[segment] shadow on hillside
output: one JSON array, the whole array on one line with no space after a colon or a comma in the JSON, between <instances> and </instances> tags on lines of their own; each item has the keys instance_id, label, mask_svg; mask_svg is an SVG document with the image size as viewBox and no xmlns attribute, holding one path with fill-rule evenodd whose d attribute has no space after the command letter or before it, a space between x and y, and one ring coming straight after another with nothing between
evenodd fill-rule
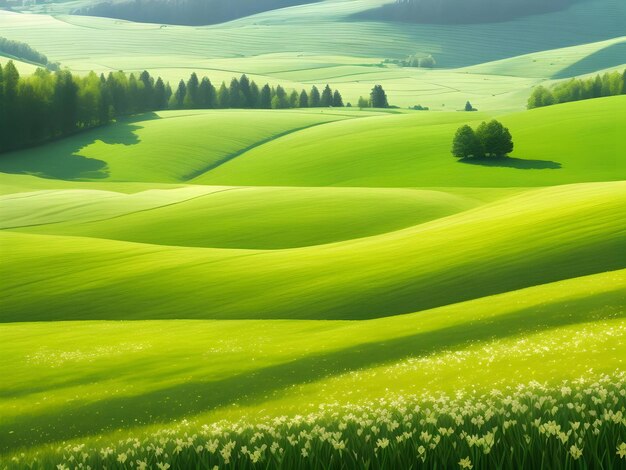
<instances>
[{"instance_id":1,"label":"shadow on hillside","mask_svg":"<svg viewBox=\"0 0 626 470\"><path fill-rule=\"evenodd\" d=\"M31 175L50 179L73 180L83 180L104 179L109 177L110 173L107 162L102 160L87 157L80 154L83 149L99 141L108 145L122 145L127 146L139 144L140 140L135 132L142 127L132 123L160 118L154 113L148 113L128 118L119 119L116 123L86 131L36 147L0 155L0 172L14 174Z\"/></svg>"},{"instance_id":2,"label":"shadow on hillside","mask_svg":"<svg viewBox=\"0 0 626 470\"><path fill-rule=\"evenodd\" d=\"M497 338L515 337L531 330L536 333L545 330L604 318L605 314L597 309L597 305L612 305L616 300L614 291L580 299L574 309L565 301L561 307L558 303L518 310L500 317L472 320L433 332L410 334L404 337L357 345L339 351L321 352L314 356L295 358L285 363L248 371L220 380L203 380L194 367L178 367L177 373L197 376L196 381L156 390L137 396L116 397L92 403L80 402L63 409L54 409L46 415L22 415L10 424L0 424L0 434L8 437L0 447L0 451L25 445L35 445L95 434L131 426L164 422L203 413L235 403L244 406L262 403L274 394L279 394L291 387L408 358L422 357L445 350L453 350ZM107 371L98 371L84 377L83 383L108 381ZM12 395L43 392L55 393L52 386L13 390ZM69 385L79 385L71 380L57 385L61 390ZM130 378L136 373L129 369L126 373ZM625 312L615 314L624 318ZM33 434L32 429L37 429L39 433Z\"/></svg>"},{"instance_id":3,"label":"shadow on hillside","mask_svg":"<svg viewBox=\"0 0 626 470\"><path fill-rule=\"evenodd\" d=\"M461 163L475 165L495 167L512 168L526 170L557 169L561 169L562 165L557 162L545 160L532 160L509 157L493 158L486 157L484 158L466 158L458 160Z\"/></svg>"}]
</instances>

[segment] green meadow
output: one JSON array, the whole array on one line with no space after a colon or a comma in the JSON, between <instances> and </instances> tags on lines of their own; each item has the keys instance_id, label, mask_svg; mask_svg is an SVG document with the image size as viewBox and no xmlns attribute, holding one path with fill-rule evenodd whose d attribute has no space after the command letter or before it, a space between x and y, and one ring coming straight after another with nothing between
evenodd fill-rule
<instances>
[{"instance_id":1,"label":"green meadow","mask_svg":"<svg viewBox=\"0 0 626 470\"><path fill-rule=\"evenodd\" d=\"M239 75L291 89L331 84L352 104L382 83L394 108L311 108L280 110L191 109L153 112L117 118L114 123L0 157L0 469L149 468L478 468L622 468L626 461L626 160L624 156L626 94L525 110L532 87L624 68L626 4L617 0L583 0L564 10L493 24L433 25L358 20L353 15L384 3L380 0L330 0L272 11L209 27L158 25L68 14L84 0L31 7L19 13L0 10L0 35L27 43L75 73L148 70L175 83L195 71L216 83ZM516 147L507 158L457 160L450 152L456 129L496 118L510 130ZM417 53L433 54L438 63L435 69L401 67L388 61ZM15 62L22 76L34 73L34 64ZM469 99L478 112L459 112ZM407 109L416 104L430 106L430 112Z\"/></svg>"}]
</instances>

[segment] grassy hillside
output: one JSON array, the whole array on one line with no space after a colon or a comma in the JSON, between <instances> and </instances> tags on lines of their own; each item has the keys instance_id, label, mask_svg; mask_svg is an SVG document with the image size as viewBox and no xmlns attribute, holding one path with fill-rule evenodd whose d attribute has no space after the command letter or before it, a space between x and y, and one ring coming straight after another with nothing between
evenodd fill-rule
<instances>
[{"instance_id":1,"label":"grassy hillside","mask_svg":"<svg viewBox=\"0 0 626 470\"><path fill-rule=\"evenodd\" d=\"M480 205L481 201L469 196L440 191L358 189L205 187L199 186L169 191L149 191L128 196L117 193L98 191L43 191L26 198L21 194L0 198L5 216L3 226L37 233L83 236L165 245L226 248L276 249L321 244L380 234L453 214Z\"/></svg>"},{"instance_id":2,"label":"grassy hillside","mask_svg":"<svg viewBox=\"0 0 626 470\"><path fill-rule=\"evenodd\" d=\"M6 254L2 269L7 281L3 287L2 314L3 321L90 319L201 318L368 318L405 313L543 283L624 267L624 258L614 255L624 251L624 219L619 217L626 195L623 182L554 187L532 191L455 215L394 232L341 243L275 251L229 250L161 246L94 239L5 232L1 235ZM18 268L28 259L28 271Z\"/></svg>"},{"instance_id":3,"label":"grassy hillside","mask_svg":"<svg viewBox=\"0 0 626 470\"><path fill-rule=\"evenodd\" d=\"M40 15L0 12L1 35L27 43L75 71L147 70L175 82L195 71L217 82L245 73L255 80L299 89L328 83L353 104L379 82L399 109L203 110L171 111L136 116L40 147L0 156L0 377L0 462L9 469L74 468L79 461L94 468L185 468L251 468L255 454L264 452L263 469L287 454L284 469L357 456L354 468L418 468L459 468L467 458L474 469L541 467L543 455L553 468L618 468L626 392L626 164L623 157L626 95L525 110L531 87L624 64L626 3L620 0L585 0L566 10L499 23L475 25L424 25L355 19L354 14L378 7L388 0L330 0L273 11L214 26L194 28L65 15L84 0L24 7ZM511 129L516 147L510 158L459 163L450 154L456 128L495 118ZM402 68L384 59L402 59L411 54L433 54L439 69ZM309 434L316 434L334 454L310 446ZM552 421L563 433L543 439ZM480 112L458 112L468 99ZM431 107L428 112L406 110L416 103ZM231 438L236 459L227 464ZM29 64L17 64L23 74L33 72Z\"/></svg>"},{"instance_id":4,"label":"grassy hillside","mask_svg":"<svg viewBox=\"0 0 626 470\"><path fill-rule=\"evenodd\" d=\"M360 322L312 321L137 322L26 323L5 325L0 332L0 340L6 345L0 370L5 378L5 390L0 405L3 417L0 430L7 437L1 450L21 445L32 445L80 436L82 444L92 434L119 430L116 437L105 437L100 443L143 434L139 427L186 417L200 424L227 417L306 413L317 408L319 403L358 402L386 395L390 385L396 393L407 389L416 393L468 389L484 391L519 383L520 377L555 384L565 378L587 376L592 365L595 375L622 367L626 344L626 324L624 320L624 271L620 271L561 282L410 315Z\"/></svg>"},{"instance_id":5,"label":"grassy hillside","mask_svg":"<svg viewBox=\"0 0 626 470\"><path fill-rule=\"evenodd\" d=\"M458 126L469 122L475 124L490 117L481 113L422 113L344 122L296 133L252 150L225 165L195 179L196 183L237 185L340 186L391 186L395 187L496 186L539 186L590 181L621 180L626 177L626 168L620 158L620 129L626 126L626 115L622 111L626 103L626 96L573 103L498 117L514 135L515 149L510 160L485 166L460 163L450 155L451 139ZM292 158L296 151L299 158Z\"/></svg>"},{"instance_id":6,"label":"grassy hillside","mask_svg":"<svg viewBox=\"0 0 626 470\"><path fill-rule=\"evenodd\" d=\"M141 116L135 120L120 120L116 125L80 133L76 137L62 140L45 147L39 147L0 158L0 171L7 173L30 174L50 178L74 180L79 179L126 181L175 182L187 181L226 162L247 150L283 135L320 124L349 117L350 113L315 111L272 113L263 113L259 111L228 111L224 112L188 110L156 113Z\"/></svg>"}]
</instances>

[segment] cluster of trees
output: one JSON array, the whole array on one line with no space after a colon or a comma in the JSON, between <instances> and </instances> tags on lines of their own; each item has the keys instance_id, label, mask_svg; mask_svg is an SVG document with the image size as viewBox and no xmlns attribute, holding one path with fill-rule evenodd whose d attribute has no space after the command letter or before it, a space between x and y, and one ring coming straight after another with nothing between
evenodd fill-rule
<instances>
[{"instance_id":1,"label":"cluster of trees","mask_svg":"<svg viewBox=\"0 0 626 470\"><path fill-rule=\"evenodd\" d=\"M452 154L458 158L466 158L503 157L513 151L514 146L511 134L508 129L495 119L488 123L482 122L475 131L469 125L465 125L459 128L456 133L453 140Z\"/></svg>"},{"instance_id":2,"label":"cluster of trees","mask_svg":"<svg viewBox=\"0 0 626 470\"><path fill-rule=\"evenodd\" d=\"M146 70L137 76L119 71L100 75L92 72L85 76L76 76L65 70L54 72L40 68L31 76L21 77L13 62L9 61L3 68L0 64L0 153L37 144L93 127L106 124L116 117L130 114L168 109L239 108L275 108L343 106L341 94L327 85L321 92L314 86L310 92L288 92L281 86L271 87L267 85L260 88L245 76L231 81L229 85L223 83L217 90L206 77L200 80L194 72L187 82L181 80L175 91L159 77L155 79Z\"/></svg>"},{"instance_id":3,"label":"cluster of trees","mask_svg":"<svg viewBox=\"0 0 626 470\"><path fill-rule=\"evenodd\" d=\"M435 0L397 0L393 3L389 3L377 8L358 14L358 16L370 19L423 23L456 24L481 23L504 21L526 16L560 10L569 6L579 0Z\"/></svg>"},{"instance_id":4,"label":"cluster of trees","mask_svg":"<svg viewBox=\"0 0 626 470\"><path fill-rule=\"evenodd\" d=\"M597 75L593 78L585 79L573 79L557 84L551 88L547 88L541 85L534 88L527 105L529 109L561 103L611 96L626 94L626 68L623 73L615 72Z\"/></svg>"},{"instance_id":5,"label":"cluster of trees","mask_svg":"<svg viewBox=\"0 0 626 470\"><path fill-rule=\"evenodd\" d=\"M399 65L404 67L427 68L433 68L436 66L436 62L435 58L431 55L423 56L425 55L417 53L409 56L404 60L390 59L386 59L383 63L391 63Z\"/></svg>"},{"instance_id":6,"label":"cluster of trees","mask_svg":"<svg viewBox=\"0 0 626 470\"><path fill-rule=\"evenodd\" d=\"M375 85L370 94L369 98L360 97L358 101L358 108L389 108L388 98L385 91L381 85Z\"/></svg>"},{"instance_id":7,"label":"cluster of trees","mask_svg":"<svg viewBox=\"0 0 626 470\"><path fill-rule=\"evenodd\" d=\"M45 67L51 70L55 71L60 69L60 65L56 62L52 62L43 54L34 49L26 43L7 39L3 37L0 37L0 54L11 56L15 58L34 63Z\"/></svg>"},{"instance_id":8,"label":"cluster of trees","mask_svg":"<svg viewBox=\"0 0 626 470\"><path fill-rule=\"evenodd\" d=\"M109 0L95 3L73 11L74 14L115 18L138 22L197 26L220 23L266 11L300 4L311 3L319 0L131 0L113 1Z\"/></svg>"}]
</instances>

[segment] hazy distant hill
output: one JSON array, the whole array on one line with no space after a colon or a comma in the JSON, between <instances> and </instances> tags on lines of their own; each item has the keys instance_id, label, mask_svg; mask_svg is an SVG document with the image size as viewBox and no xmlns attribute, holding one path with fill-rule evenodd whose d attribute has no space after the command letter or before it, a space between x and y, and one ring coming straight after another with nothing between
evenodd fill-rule
<instances>
[{"instance_id":1,"label":"hazy distant hill","mask_svg":"<svg viewBox=\"0 0 626 470\"><path fill-rule=\"evenodd\" d=\"M122 0L120 1L105 1L77 9L73 13L77 14L115 18L138 22L159 23L196 26L220 23L265 11L314 2L319 0Z\"/></svg>"},{"instance_id":2,"label":"hazy distant hill","mask_svg":"<svg viewBox=\"0 0 626 470\"><path fill-rule=\"evenodd\" d=\"M359 17L381 20L390 20L421 23L459 24L480 23L505 21L527 16L561 10L583 0L444 0L396 0L395 2L358 14Z\"/></svg>"}]
</instances>

